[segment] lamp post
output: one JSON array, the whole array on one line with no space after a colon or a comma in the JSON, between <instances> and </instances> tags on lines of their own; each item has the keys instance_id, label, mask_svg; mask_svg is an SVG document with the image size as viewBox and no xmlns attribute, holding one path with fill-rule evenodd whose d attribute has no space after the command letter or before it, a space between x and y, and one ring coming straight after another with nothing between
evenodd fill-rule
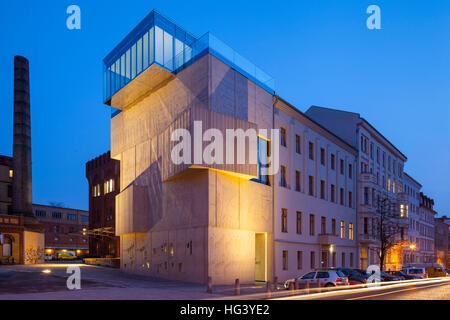
<instances>
[{"instance_id":1,"label":"lamp post","mask_svg":"<svg viewBox=\"0 0 450 320\"><path fill-rule=\"evenodd\" d=\"M411 249L411 256L410 261L412 265L413 262L413 254L414 250L416 247L416 245L414 244L410 244L409 248Z\"/></svg>"}]
</instances>

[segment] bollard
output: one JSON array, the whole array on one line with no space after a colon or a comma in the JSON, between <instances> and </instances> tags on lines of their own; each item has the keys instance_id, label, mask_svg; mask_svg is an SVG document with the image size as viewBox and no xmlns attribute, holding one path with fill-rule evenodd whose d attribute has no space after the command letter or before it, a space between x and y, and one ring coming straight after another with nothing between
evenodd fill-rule
<instances>
[{"instance_id":1,"label":"bollard","mask_svg":"<svg viewBox=\"0 0 450 320\"><path fill-rule=\"evenodd\" d=\"M278 278L276 275L274 278L274 287L273 291L277 291L278 287Z\"/></svg>"},{"instance_id":2,"label":"bollard","mask_svg":"<svg viewBox=\"0 0 450 320\"><path fill-rule=\"evenodd\" d=\"M295 280L295 287L294 285L295 290L299 290L299 282L297 277Z\"/></svg>"},{"instance_id":3,"label":"bollard","mask_svg":"<svg viewBox=\"0 0 450 320\"><path fill-rule=\"evenodd\" d=\"M207 293L212 293L212 279L209 275L208 277L207 282Z\"/></svg>"},{"instance_id":4,"label":"bollard","mask_svg":"<svg viewBox=\"0 0 450 320\"><path fill-rule=\"evenodd\" d=\"M321 282L319 278L317 281L317 283L318 291L316 292L320 293L321 291Z\"/></svg>"},{"instance_id":5,"label":"bollard","mask_svg":"<svg viewBox=\"0 0 450 320\"><path fill-rule=\"evenodd\" d=\"M292 296L294 295L294 284L295 283L291 282L289 284L289 295Z\"/></svg>"},{"instance_id":6,"label":"bollard","mask_svg":"<svg viewBox=\"0 0 450 320\"><path fill-rule=\"evenodd\" d=\"M272 291L271 282L269 281L267 281L266 287L267 295L267 299L271 299L272 295L271 293Z\"/></svg>"},{"instance_id":7,"label":"bollard","mask_svg":"<svg viewBox=\"0 0 450 320\"><path fill-rule=\"evenodd\" d=\"M306 281L306 294L309 294L310 292L310 285L309 281Z\"/></svg>"},{"instance_id":8,"label":"bollard","mask_svg":"<svg viewBox=\"0 0 450 320\"><path fill-rule=\"evenodd\" d=\"M239 279L236 279L235 282L235 295L238 296L240 295L240 283Z\"/></svg>"}]
</instances>

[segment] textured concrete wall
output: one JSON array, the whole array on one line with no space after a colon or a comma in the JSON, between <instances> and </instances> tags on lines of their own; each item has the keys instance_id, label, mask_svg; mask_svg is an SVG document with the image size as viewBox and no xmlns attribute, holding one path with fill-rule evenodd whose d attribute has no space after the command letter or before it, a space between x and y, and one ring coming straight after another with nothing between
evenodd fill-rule
<instances>
[{"instance_id":1,"label":"textured concrete wall","mask_svg":"<svg viewBox=\"0 0 450 320\"><path fill-rule=\"evenodd\" d=\"M240 278L242 282L252 282L255 278L255 233L272 232L271 201L271 188L248 180L257 174L257 165L202 165L194 167L187 165L174 165L169 156L174 143L170 142L171 132L178 128L186 128L192 132L194 120L202 120L204 130L211 128L226 129L271 128L271 96L210 55L207 55L184 70L173 79L135 104L125 109L111 120L111 156L120 160L120 193L116 198L116 230L121 238L121 268L126 271L172 279L202 283L206 283L208 276L212 276L215 284L234 282L235 278ZM250 116L259 123L249 122Z\"/></svg>"}]
</instances>

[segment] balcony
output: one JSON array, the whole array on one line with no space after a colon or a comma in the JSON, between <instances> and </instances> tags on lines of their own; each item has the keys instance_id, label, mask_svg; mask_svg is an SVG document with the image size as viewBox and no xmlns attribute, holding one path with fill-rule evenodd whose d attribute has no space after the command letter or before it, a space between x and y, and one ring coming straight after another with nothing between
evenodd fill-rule
<instances>
[{"instance_id":1,"label":"balcony","mask_svg":"<svg viewBox=\"0 0 450 320\"><path fill-rule=\"evenodd\" d=\"M409 195L407 193L401 192L402 193L398 193L397 196L398 201L402 203L408 203L409 201Z\"/></svg>"},{"instance_id":2,"label":"balcony","mask_svg":"<svg viewBox=\"0 0 450 320\"><path fill-rule=\"evenodd\" d=\"M360 173L359 176L359 182L365 184L367 184L373 186L377 184L376 177L373 173Z\"/></svg>"},{"instance_id":3,"label":"balcony","mask_svg":"<svg viewBox=\"0 0 450 320\"><path fill-rule=\"evenodd\" d=\"M359 234L359 241L360 243L369 244L374 244L378 242L378 241L375 235L369 234Z\"/></svg>"},{"instance_id":4,"label":"balcony","mask_svg":"<svg viewBox=\"0 0 450 320\"><path fill-rule=\"evenodd\" d=\"M273 78L210 33L206 34L199 38L192 35L178 26L167 18L153 10L128 36L110 53L104 58L104 83L103 87L104 103L114 108L122 110L140 98L171 79L179 72L206 54L211 54L263 88L274 94L274 82Z\"/></svg>"},{"instance_id":5,"label":"balcony","mask_svg":"<svg viewBox=\"0 0 450 320\"><path fill-rule=\"evenodd\" d=\"M338 235L334 234L330 234L326 233L328 234L319 234L318 236L319 244L323 246L327 246L337 244L335 243L339 240Z\"/></svg>"}]
</instances>

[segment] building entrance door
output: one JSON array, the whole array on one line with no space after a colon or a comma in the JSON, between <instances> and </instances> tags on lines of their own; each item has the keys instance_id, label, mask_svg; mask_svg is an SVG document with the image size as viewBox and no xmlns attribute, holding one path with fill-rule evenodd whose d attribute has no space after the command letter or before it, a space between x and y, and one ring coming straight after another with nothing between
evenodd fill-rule
<instances>
[{"instance_id":1,"label":"building entrance door","mask_svg":"<svg viewBox=\"0 0 450 320\"><path fill-rule=\"evenodd\" d=\"M255 236L255 281L267 281L267 233L256 233Z\"/></svg>"}]
</instances>

